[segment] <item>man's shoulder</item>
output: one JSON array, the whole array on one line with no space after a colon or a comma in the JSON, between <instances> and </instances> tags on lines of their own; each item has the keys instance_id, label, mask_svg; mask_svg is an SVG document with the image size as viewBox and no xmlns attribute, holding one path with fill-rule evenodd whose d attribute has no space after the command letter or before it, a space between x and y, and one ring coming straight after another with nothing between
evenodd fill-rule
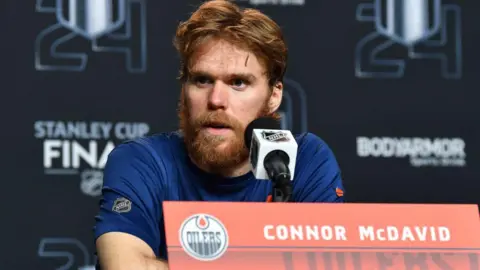
<instances>
[{"instance_id":1,"label":"man's shoulder","mask_svg":"<svg viewBox=\"0 0 480 270\"><path fill-rule=\"evenodd\" d=\"M171 152L180 151L183 145L182 135L178 132L165 132L137 138L131 140L125 141L118 145L114 150L121 149L126 152L132 153L136 152L138 154L148 154L157 157L169 156Z\"/></svg>"},{"instance_id":2,"label":"man's shoulder","mask_svg":"<svg viewBox=\"0 0 480 270\"><path fill-rule=\"evenodd\" d=\"M304 202L343 202L343 188L340 168L332 151L325 141L316 135L311 133L304 133L296 136L297 144L298 142L297 161L295 171L295 175L294 188L296 192L296 200Z\"/></svg>"},{"instance_id":3,"label":"man's shoulder","mask_svg":"<svg viewBox=\"0 0 480 270\"><path fill-rule=\"evenodd\" d=\"M175 163L175 157L180 153L183 146L181 136L173 131L169 133L161 133L138 138L123 142L115 147L109 154L105 168L105 174L115 181L117 181L116 175L123 174L122 177L124 178L129 175L135 175L139 173L149 179L148 183L158 183L162 181L157 179L165 179ZM131 181L137 181L136 177L130 177Z\"/></svg>"},{"instance_id":4,"label":"man's shoulder","mask_svg":"<svg viewBox=\"0 0 480 270\"><path fill-rule=\"evenodd\" d=\"M175 164L175 160L182 152L184 147L183 140L180 134L176 132L166 132L137 138L120 143L110 152L107 161L107 167L112 166L116 167L121 166L131 166L143 164L142 166L147 166L153 169L163 171L171 167L171 164Z\"/></svg>"},{"instance_id":5,"label":"man's shoulder","mask_svg":"<svg viewBox=\"0 0 480 270\"><path fill-rule=\"evenodd\" d=\"M318 136L314 134L309 132L299 134L295 136L298 146L297 157L297 161L308 161L308 163L315 161L321 162L332 159L335 160L335 156L332 150L329 146L323 139ZM314 160L311 159L314 158Z\"/></svg>"},{"instance_id":6,"label":"man's shoulder","mask_svg":"<svg viewBox=\"0 0 480 270\"><path fill-rule=\"evenodd\" d=\"M294 136L297 142L299 149L315 147L313 148L317 149L321 148L325 148L329 149L328 145L327 144L323 139L316 135L312 133L308 132L303 132L305 133L301 133Z\"/></svg>"}]
</instances>

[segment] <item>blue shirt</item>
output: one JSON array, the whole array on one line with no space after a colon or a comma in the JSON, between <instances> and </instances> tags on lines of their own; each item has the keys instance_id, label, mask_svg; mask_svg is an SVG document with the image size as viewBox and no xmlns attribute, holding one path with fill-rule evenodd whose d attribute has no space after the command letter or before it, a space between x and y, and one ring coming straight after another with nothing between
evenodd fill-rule
<instances>
[{"instance_id":1,"label":"blue shirt","mask_svg":"<svg viewBox=\"0 0 480 270\"><path fill-rule=\"evenodd\" d=\"M107 232L122 232L131 234L145 241L159 258L167 259L162 209L162 201L224 201L265 202L272 189L270 180L256 180L251 172L239 177L227 178L210 174L201 170L193 164L188 156L182 137L177 133L164 133L127 142L119 145L110 153L104 172L103 198L100 203L100 212L96 218L95 239ZM323 140L309 132L296 136L298 151L293 183L294 201L299 202L343 202L343 187L339 167L331 150Z\"/></svg>"}]
</instances>

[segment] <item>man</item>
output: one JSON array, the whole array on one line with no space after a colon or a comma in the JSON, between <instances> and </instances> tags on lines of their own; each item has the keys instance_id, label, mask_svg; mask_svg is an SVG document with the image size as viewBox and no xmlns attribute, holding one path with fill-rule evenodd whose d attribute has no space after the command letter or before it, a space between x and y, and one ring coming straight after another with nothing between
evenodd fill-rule
<instances>
[{"instance_id":1,"label":"man","mask_svg":"<svg viewBox=\"0 0 480 270\"><path fill-rule=\"evenodd\" d=\"M182 83L179 111L181 131L147 137L119 145L109 156L104 175L103 197L95 229L96 244L100 264L103 270L144 269L167 269L167 259L162 210L162 201L246 201L265 202L271 190L271 182L254 179L248 160L248 151L244 145L243 134L246 126L253 120L261 116L277 117L275 112L281 103L283 86L282 82L286 67L287 51L279 26L259 11L251 9L242 10L231 2L218 0L204 3L187 21L180 24L176 32L175 45L181 57L180 79ZM338 165L331 151L325 143L313 134L306 133L296 136L299 147L294 183L294 201L301 202L343 202L343 189Z\"/></svg>"}]
</instances>

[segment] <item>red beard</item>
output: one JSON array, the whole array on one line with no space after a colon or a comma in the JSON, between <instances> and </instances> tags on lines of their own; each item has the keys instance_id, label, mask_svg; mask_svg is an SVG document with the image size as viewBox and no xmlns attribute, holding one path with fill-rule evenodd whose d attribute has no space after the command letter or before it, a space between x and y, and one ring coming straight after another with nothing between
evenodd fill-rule
<instances>
[{"instance_id":1,"label":"red beard","mask_svg":"<svg viewBox=\"0 0 480 270\"><path fill-rule=\"evenodd\" d=\"M227 172L232 169L245 162L249 156L249 152L244 141L244 132L246 127L236 119L228 115L223 110L209 111L192 119L190 114L189 107L184 96L184 91L182 90L178 111L180 120L180 129L183 131L184 139L188 153L198 166L212 173L218 173ZM234 132L234 136L225 137L212 135L207 133L204 128L212 124L221 125L229 128ZM266 100L257 117L268 116L270 115L276 119L276 114L270 114ZM218 148L219 145L227 143L225 147Z\"/></svg>"}]
</instances>

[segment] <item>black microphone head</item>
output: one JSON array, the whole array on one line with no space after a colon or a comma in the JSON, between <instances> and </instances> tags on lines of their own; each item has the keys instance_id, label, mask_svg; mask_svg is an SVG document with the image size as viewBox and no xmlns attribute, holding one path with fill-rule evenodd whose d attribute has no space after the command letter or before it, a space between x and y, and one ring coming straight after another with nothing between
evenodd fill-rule
<instances>
[{"instance_id":1,"label":"black microphone head","mask_svg":"<svg viewBox=\"0 0 480 270\"><path fill-rule=\"evenodd\" d=\"M280 130L281 126L279 121L273 118L269 117L261 117L263 118L258 118L254 120L247 126L245 130L244 137L245 143L247 148L250 149L252 138L254 128L255 129L265 129Z\"/></svg>"}]
</instances>

